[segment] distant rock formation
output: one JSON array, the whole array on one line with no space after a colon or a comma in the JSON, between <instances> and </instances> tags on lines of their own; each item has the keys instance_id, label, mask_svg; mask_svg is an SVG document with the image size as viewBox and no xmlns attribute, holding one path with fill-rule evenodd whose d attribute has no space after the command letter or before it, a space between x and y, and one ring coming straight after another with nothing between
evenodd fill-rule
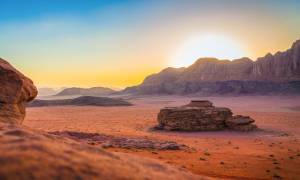
<instances>
[{"instance_id":1,"label":"distant rock formation","mask_svg":"<svg viewBox=\"0 0 300 180\"><path fill-rule=\"evenodd\" d=\"M59 91L52 88L42 87L44 88L38 88L38 96L51 96L57 94Z\"/></svg>"},{"instance_id":2,"label":"distant rock formation","mask_svg":"<svg viewBox=\"0 0 300 180\"><path fill-rule=\"evenodd\" d=\"M255 129L254 120L247 116L243 116L239 115L233 116L231 110L228 108L218 107L214 107L210 101L197 100L190 103L184 106L178 107L169 107L161 109L158 115L157 119L159 124L155 129L173 130L184 131L212 131L217 130L230 129L240 131L250 131Z\"/></svg>"},{"instance_id":3,"label":"distant rock formation","mask_svg":"<svg viewBox=\"0 0 300 180\"><path fill-rule=\"evenodd\" d=\"M103 96L112 94L116 92L116 91L109 88L104 87L100 87L84 88L78 88L75 87L71 88L67 88L63 90L57 94L55 95L58 96L71 96L75 95L86 96Z\"/></svg>"},{"instance_id":4,"label":"distant rock formation","mask_svg":"<svg viewBox=\"0 0 300 180\"><path fill-rule=\"evenodd\" d=\"M10 123L21 124L25 116L25 103L26 103L34 99L37 95L37 90L32 81L17 70L13 67L6 61L0 58L0 122L6 122Z\"/></svg>"},{"instance_id":5,"label":"distant rock formation","mask_svg":"<svg viewBox=\"0 0 300 180\"><path fill-rule=\"evenodd\" d=\"M34 100L26 105L29 107L34 107L53 106L71 105L80 106L131 106L132 104L122 99L116 98L101 97L87 96L83 96L76 98L72 99L68 99L48 100L40 100L38 99Z\"/></svg>"},{"instance_id":6,"label":"distant rock formation","mask_svg":"<svg viewBox=\"0 0 300 180\"><path fill-rule=\"evenodd\" d=\"M243 58L231 61L227 60L219 60L215 58L200 58L193 64L186 68L166 68L159 73L147 76L141 85L126 88L122 93L143 94L195 94L206 95L243 94L300 94L300 39L299 41L294 42L291 48L284 52L278 52L274 55L268 54L264 57L258 58L255 62L248 58Z\"/></svg>"}]
</instances>

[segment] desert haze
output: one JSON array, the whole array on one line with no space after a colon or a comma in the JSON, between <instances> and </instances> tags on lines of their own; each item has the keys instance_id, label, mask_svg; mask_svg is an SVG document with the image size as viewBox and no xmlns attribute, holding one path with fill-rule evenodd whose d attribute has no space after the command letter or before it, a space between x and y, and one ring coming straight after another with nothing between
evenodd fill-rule
<instances>
[{"instance_id":1,"label":"desert haze","mask_svg":"<svg viewBox=\"0 0 300 180\"><path fill-rule=\"evenodd\" d=\"M62 179L91 180L95 179L114 180L203 180L209 179L262 180L277 179L300 180L300 13L300 2L291 0L281 1L237 1L175 0L153 1L149 0L69 1L0 0L0 180L19 180Z\"/></svg>"}]
</instances>

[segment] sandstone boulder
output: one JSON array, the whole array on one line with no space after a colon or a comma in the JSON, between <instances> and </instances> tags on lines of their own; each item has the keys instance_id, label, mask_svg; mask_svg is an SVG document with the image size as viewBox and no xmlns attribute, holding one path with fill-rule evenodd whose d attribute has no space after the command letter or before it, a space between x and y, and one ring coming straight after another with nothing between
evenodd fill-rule
<instances>
[{"instance_id":1,"label":"sandstone boulder","mask_svg":"<svg viewBox=\"0 0 300 180\"><path fill-rule=\"evenodd\" d=\"M232 112L227 108L204 107L181 107L177 108L164 108L159 112L158 117L159 126L164 129L169 130L195 131L216 130L221 130L225 128L225 120L232 116Z\"/></svg>"},{"instance_id":2,"label":"sandstone boulder","mask_svg":"<svg viewBox=\"0 0 300 180\"><path fill-rule=\"evenodd\" d=\"M226 123L226 126L230 129L240 131L250 131L256 128L256 125L252 124L256 121L248 116L237 115L227 119L225 123Z\"/></svg>"},{"instance_id":3,"label":"sandstone boulder","mask_svg":"<svg viewBox=\"0 0 300 180\"><path fill-rule=\"evenodd\" d=\"M161 109L158 115L157 119L159 124L156 129L174 130L185 131L199 131L222 130L228 128L233 130L248 131L252 130L256 128L256 126L252 124L254 121L253 119L247 116L240 116L242 115L233 116L231 111L229 108L215 107L213 105L210 101L197 101L195 100L184 106L176 107L168 107Z\"/></svg>"},{"instance_id":4,"label":"sandstone boulder","mask_svg":"<svg viewBox=\"0 0 300 180\"><path fill-rule=\"evenodd\" d=\"M37 95L37 90L32 81L17 70L13 67L6 61L0 58L0 122L18 123L18 124L22 123L25 116L25 103L26 103L34 99Z\"/></svg>"}]
</instances>

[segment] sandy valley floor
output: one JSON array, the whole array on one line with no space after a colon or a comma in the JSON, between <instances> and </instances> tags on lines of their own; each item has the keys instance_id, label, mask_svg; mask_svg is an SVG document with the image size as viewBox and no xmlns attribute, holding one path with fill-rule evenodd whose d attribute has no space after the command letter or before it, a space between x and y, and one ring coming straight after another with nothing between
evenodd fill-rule
<instances>
[{"instance_id":1,"label":"sandy valley floor","mask_svg":"<svg viewBox=\"0 0 300 180\"><path fill-rule=\"evenodd\" d=\"M110 135L140 137L163 140L169 140L189 146L190 150L164 151L107 148L110 151L119 151L156 159L188 170L194 173L213 177L235 179L300 179L300 97L265 97L261 96L249 97L209 97L205 98L189 97L141 97L128 100L136 105L128 107L77 107L73 106L55 107L28 108L24 125L38 129L49 131L61 131L66 130L88 132L96 132ZM247 133L226 131L220 132L172 132L150 131L149 128L153 127L156 123L156 116L160 108L167 106L173 106L187 104L191 99L206 99L210 100L217 106L225 106L231 108L235 114L249 115L256 120L256 123L260 129L254 132Z\"/></svg>"}]
</instances>

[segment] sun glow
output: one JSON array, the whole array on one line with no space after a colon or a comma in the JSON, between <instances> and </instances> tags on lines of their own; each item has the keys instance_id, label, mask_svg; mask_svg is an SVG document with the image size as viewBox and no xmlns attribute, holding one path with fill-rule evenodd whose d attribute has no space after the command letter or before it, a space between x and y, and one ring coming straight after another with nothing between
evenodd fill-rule
<instances>
[{"instance_id":1,"label":"sun glow","mask_svg":"<svg viewBox=\"0 0 300 180\"><path fill-rule=\"evenodd\" d=\"M220 59L226 59L231 60L247 56L248 55L242 46L236 41L230 38L223 36L211 34L207 34L200 36L191 38L184 42L182 46L173 54L175 54L171 59L170 65L177 67L185 67L190 65L195 62L198 58L205 57L214 57Z\"/></svg>"}]
</instances>

